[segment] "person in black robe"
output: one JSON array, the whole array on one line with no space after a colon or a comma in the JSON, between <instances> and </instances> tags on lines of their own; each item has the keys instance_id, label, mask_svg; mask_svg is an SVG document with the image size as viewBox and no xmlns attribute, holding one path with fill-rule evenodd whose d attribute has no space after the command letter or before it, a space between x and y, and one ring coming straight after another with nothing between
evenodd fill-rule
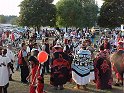
<instances>
[{"instance_id":1,"label":"person in black robe","mask_svg":"<svg viewBox=\"0 0 124 93\"><path fill-rule=\"evenodd\" d=\"M51 70L50 81L51 85L53 85L55 90L59 89L58 88L58 86L60 90L64 89L63 85L67 83L66 82L70 81L71 77L71 68L69 62L67 61L68 59L68 55L65 54L62 50L61 46L60 45L56 45L54 46L55 50L55 51L53 55L52 60L53 60L51 64Z\"/></svg>"}]
</instances>

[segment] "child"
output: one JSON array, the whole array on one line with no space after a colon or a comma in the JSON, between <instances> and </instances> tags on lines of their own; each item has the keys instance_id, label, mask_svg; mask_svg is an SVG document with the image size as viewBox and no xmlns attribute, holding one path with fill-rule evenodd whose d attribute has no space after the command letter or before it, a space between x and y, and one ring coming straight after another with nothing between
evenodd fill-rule
<instances>
[{"instance_id":1,"label":"child","mask_svg":"<svg viewBox=\"0 0 124 93\"><path fill-rule=\"evenodd\" d=\"M31 78L29 77L32 76L31 79L30 93L43 93L44 84L43 75L40 74L41 65L39 65L39 62L36 57L37 57L38 53L38 50L35 50L31 52L31 56L32 55L29 59L29 61L31 65L31 71L28 77L27 78L27 79ZM36 89L35 91L35 87L36 85ZM37 79L37 83L36 81Z\"/></svg>"},{"instance_id":2,"label":"child","mask_svg":"<svg viewBox=\"0 0 124 93\"><path fill-rule=\"evenodd\" d=\"M31 77L29 76L33 76L31 78L31 82L32 82L35 76L36 72L38 68L39 63L36 57L37 57L38 53L38 52L39 51L35 50L31 52L31 58L30 56L29 60L31 67L31 71L28 77L26 78L28 79Z\"/></svg>"}]
</instances>

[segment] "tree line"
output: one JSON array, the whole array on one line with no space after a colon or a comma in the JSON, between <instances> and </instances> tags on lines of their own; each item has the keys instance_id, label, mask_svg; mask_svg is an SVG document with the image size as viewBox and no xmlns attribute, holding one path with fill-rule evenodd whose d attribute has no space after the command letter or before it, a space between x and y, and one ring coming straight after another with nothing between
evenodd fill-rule
<instances>
[{"instance_id":1,"label":"tree line","mask_svg":"<svg viewBox=\"0 0 124 93\"><path fill-rule=\"evenodd\" d=\"M37 29L42 26L61 27L77 27L81 28L85 27L89 27L89 28L94 26L99 25L100 27L111 28L117 27L124 23L124 0L103 0L104 2L101 8L99 10L98 4L97 6L96 0L59 0L57 4L56 5L52 4L53 0L23 0L19 6L20 8L20 14L18 18L16 16L14 20L13 18L13 24L14 22L21 26L25 26L37 28ZM0 23L1 21L1 15L0 17ZM5 23L5 20L4 21Z\"/></svg>"},{"instance_id":2,"label":"tree line","mask_svg":"<svg viewBox=\"0 0 124 93\"><path fill-rule=\"evenodd\" d=\"M115 27L120 27L121 24L124 24L124 0L104 0L104 2L101 8L100 15L98 18L98 24L102 27L114 28Z\"/></svg>"},{"instance_id":3,"label":"tree line","mask_svg":"<svg viewBox=\"0 0 124 93\"><path fill-rule=\"evenodd\" d=\"M17 18L18 20L17 16L10 16L0 15L0 23L5 24L9 24L16 25L17 23Z\"/></svg>"},{"instance_id":4,"label":"tree line","mask_svg":"<svg viewBox=\"0 0 124 93\"><path fill-rule=\"evenodd\" d=\"M39 28L40 26L44 26L63 27L82 27L80 28L87 27L91 27L95 25L97 21L98 7L94 0L61 0L55 5L52 4L53 0L25 0L21 2L20 7L21 9L19 19L19 25L26 26L24 25Z\"/></svg>"}]
</instances>

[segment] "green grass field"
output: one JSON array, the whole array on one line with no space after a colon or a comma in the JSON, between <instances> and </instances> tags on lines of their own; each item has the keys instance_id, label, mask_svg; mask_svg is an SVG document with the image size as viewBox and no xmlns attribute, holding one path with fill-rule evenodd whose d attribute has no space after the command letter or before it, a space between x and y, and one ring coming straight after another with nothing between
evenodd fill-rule
<instances>
[{"instance_id":1,"label":"green grass field","mask_svg":"<svg viewBox=\"0 0 124 93\"><path fill-rule=\"evenodd\" d=\"M82 90L84 89L81 89L77 90L79 89L74 89L75 85L75 84L74 82L70 83L67 83L64 87L66 88L63 90L54 90L52 86L50 85L49 76L50 75L45 75L44 79L45 77L45 86L44 90L48 93L124 93L124 88L120 87L113 87L113 89L109 90L98 90L95 88L95 84L93 83L88 84L87 86L88 90L86 91ZM23 84L20 82L20 72L15 72L13 76L14 81L11 81L8 89L8 93L29 93L29 85Z\"/></svg>"}]
</instances>

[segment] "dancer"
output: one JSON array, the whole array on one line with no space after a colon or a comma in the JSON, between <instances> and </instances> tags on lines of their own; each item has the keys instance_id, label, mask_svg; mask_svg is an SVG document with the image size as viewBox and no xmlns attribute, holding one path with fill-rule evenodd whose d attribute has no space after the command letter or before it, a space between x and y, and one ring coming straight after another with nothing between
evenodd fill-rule
<instances>
[{"instance_id":1,"label":"dancer","mask_svg":"<svg viewBox=\"0 0 124 93\"><path fill-rule=\"evenodd\" d=\"M88 50L86 50L86 43L83 43L80 50L78 52L75 59L73 64L72 65L72 79L76 82L77 86L75 88L79 89L80 87L80 85L82 85L84 90L87 90L86 85L87 84L90 82L90 76L89 78L90 73L90 70L88 64L91 57L91 52Z\"/></svg>"},{"instance_id":2,"label":"dancer","mask_svg":"<svg viewBox=\"0 0 124 93\"><path fill-rule=\"evenodd\" d=\"M115 84L115 86L122 86L123 85L123 81L124 67L124 43L123 42L119 42L117 48L117 52L114 53L111 57L111 62L113 63L112 66L113 64L113 69L116 75L117 81Z\"/></svg>"},{"instance_id":3,"label":"dancer","mask_svg":"<svg viewBox=\"0 0 124 93\"><path fill-rule=\"evenodd\" d=\"M68 59L68 55L66 55L63 51L61 46L59 45L55 45L54 48L55 48L55 52L54 52L52 60L53 60L51 64L51 72L50 81L51 85L53 85L55 90L57 90L59 88L61 90L65 89L64 88L64 86L62 85L66 84L66 82L70 81L71 77L71 72L70 74L71 68L69 62L67 61Z\"/></svg>"},{"instance_id":4,"label":"dancer","mask_svg":"<svg viewBox=\"0 0 124 93\"><path fill-rule=\"evenodd\" d=\"M100 51L96 56L94 63L95 77L96 88L99 89L111 89L112 87L112 80L113 82L112 78L111 63L109 59L109 55L108 52L104 51L104 46L102 46L104 45L100 46Z\"/></svg>"}]
</instances>

